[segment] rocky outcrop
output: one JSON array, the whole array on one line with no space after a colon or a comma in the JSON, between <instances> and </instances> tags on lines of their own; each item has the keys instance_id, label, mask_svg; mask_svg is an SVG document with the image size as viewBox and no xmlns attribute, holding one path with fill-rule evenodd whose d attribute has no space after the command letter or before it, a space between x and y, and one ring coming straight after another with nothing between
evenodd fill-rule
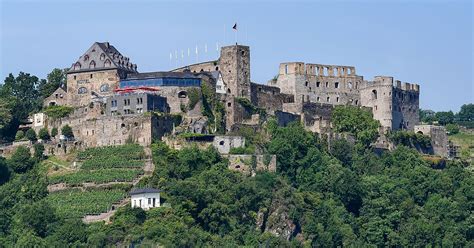
<instances>
[{"instance_id":1,"label":"rocky outcrop","mask_svg":"<svg viewBox=\"0 0 474 248\"><path fill-rule=\"evenodd\" d=\"M279 237L289 240L295 237L298 233L298 229L296 224L291 219L289 215L289 209L282 199L274 199L271 205L269 210L265 208L260 210L257 214L256 221L256 225L257 229L263 232L267 232Z\"/></svg>"}]
</instances>

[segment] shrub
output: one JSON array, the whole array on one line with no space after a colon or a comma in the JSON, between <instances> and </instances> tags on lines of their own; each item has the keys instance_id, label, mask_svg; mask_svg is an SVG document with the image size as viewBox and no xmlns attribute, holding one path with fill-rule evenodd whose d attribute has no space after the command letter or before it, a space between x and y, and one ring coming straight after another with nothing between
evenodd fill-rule
<instances>
[{"instance_id":1,"label":"shrub","mask_svg":"<svg viewBox=\"0 0 474 248\"><path fill-rule=\"evenodd\" d=\"M58 129L55 127L53 129L52 127L51 133L51 137L55 137L58 133Z\"/></svg>"},{"instance_id":2,"label":"shrub","mask_svg":"<svg viewBox=\"0 0 474 248\"><path fill-rule=\"evenodd\" d=\"M23 131L22 130L18 130L15 136L15 140L18 141L24 139L25 135Z\"/></svg>"},{"instance_id":3,"label":"shrub","mask_svg":"<svg viewBox=\"0 0 474 248\"><path fill-rule=\"evenodd\" d=\"M19 146L15 151L12 156L10 160L7 161L9 165L12 170L18 173L22 173L27 171L28 170L32 167L34 163L31 159L31 155L30 151L27 147L23 146Z\"/></svg>"},{"instance_id":4,"label":"shrub","mask_svg":"<svg viewBox=\"0 0 474 248\"><path fill-rule=\"evenodd\" d=\"M36 141L37 140L36 131L35 133L34 129L28 129L26 133L25 132L25 136L28 140L32 141Z\"/></svg>"},{"instance_id":5,"label":"shrub","mask_svg":"<svg viewBox=\"0 0 474 248\"><path fill-rule=\"evenodd\" d=\"M44 112L47 116L52 118L55 119L66 117L74 110L72 107L55 105L56 106L50 106L45 109Z\"/></svg>"},{"instance_id":6,"label":"shrub","mask_svg":"<svg viewBox=\"0 0 474 248\"><path fill-rule=\"evenodd\" d=\"M189 97L188 109L190 110L194 109L195 106L198 102L200 98L200 95L198 90L193 88L188 91L188 99Z\"/></svg>"},{"instance_id":7,"label":"shrub","mask_svg":"<svg viewBox=\"0 0 474 248\"><path fill-rule=\"evenodd\" d=\"M39 138L43 140L49 140L50 138L49 132L48 132L47 128L44 128L40 129L40 130L38 134Z\"/></svg>"},{"instance_id":8,"label":"shrub","mask_svg":"<svg viewBox=\"0 0 474 248\"><path fill-rule=\"evenodd\" d=\"M66 125L62 127L61 130L61 134L68 138L75 136L73 134L72 128L68 125Z\"/></svg>"},{"instance_id":9,"label":"shrub","mask_svg":"<svg viewBox=\"0 0 474 248\"><path fill-rule=\"evenodd\" d=\"M34 157L40 160L42 160L44 157L44 151L45 149L43 144L38 143L33 146L34 148Z\"/></svg>"},{"instance_id":10,"label":"shrub","mask_svg":"<svg viewBox=\"0 0 474 248\"><path fill-rule=\"evenodd\" d=\"M451 135L459 133L460 130L458 125L456 124L447 124L446 127L446 129L449 135Z\"/></svg>"}]
</instances>

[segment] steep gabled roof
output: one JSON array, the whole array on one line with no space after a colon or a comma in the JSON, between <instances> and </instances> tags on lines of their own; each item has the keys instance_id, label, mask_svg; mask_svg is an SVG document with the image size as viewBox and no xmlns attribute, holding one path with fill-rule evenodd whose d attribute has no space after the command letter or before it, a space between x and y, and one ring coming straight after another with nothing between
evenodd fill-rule
<instances>
[{"instance_id":1,"label":"steep gabled roof","mask_svg":"<svg viewBox=\"0 0 474 248\"><path fill-rule=\"evenodd\" d=\"M108 43L110 42L95 42L76 62L72 64L71 68L69 69L68 73L72 73L90 71L109 69L119 69L128 72L137 73L137 65L130 62L129 58L124 56L113 46Z\"/></svg>"}]
</instances>

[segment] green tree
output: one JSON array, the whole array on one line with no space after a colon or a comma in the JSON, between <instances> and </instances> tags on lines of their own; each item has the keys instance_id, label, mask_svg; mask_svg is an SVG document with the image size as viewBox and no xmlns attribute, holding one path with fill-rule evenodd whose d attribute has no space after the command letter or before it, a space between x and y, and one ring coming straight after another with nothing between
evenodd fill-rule
<instances>
[{"instance_id":1,"label":"green tree","mask_svg":"<svg viewBox=\"0 0 474 248\"><path fill-rule=\"evenodd\" d=\"M40 160L42 160L44 158L44 154L45 148L43 144L39 143L35 144L34 145L34 157Z\"/></svg>"},{"instance_id":2,"label":"green tree","mask_svg":"<svg viewBox=\"0 0 474 248\"><path fill-rule=\"evenodd\" d=\"M436 115L435 115L438 120L438 123L441 125L451 124L454 123L454 115L452 111L447 111L449 112L437 112Z\"/></svg>"},{"instance_id":3,"label":"green tree","mask_svg":"<svg viewBox=\"0 0 474 248\"><path fill-rule=\"evenodd\" d=\"M9 171L7 162L5 158L1 157L0 158L0 186L9 180L10 175L10 171Z\"/></svg>"},{"instance_id":4,"label":"green tree","mask_svg":"<svg viewBox=\"0 0 474 248\"><path fill-rule=\"evenodd\" d=\"M51 137L56 137L58 133L58 130L55 126L53 129L52 127L51 133Z\"/></svg>"},{"instance_id":5,"label":"green tree","mask_svg":"<svg viewBox=\"0 0 474 248\"><path fill-rule=\"evenodd\" d=\"M38 236L43 238L53 231L54 225L58 220L56 216L55 211L45 200L41 200L32 204L25 204L22 209L18 213L18 217L21 225L28 229L32 230Z\"/></svg>"},{"instance_id":6,"label":"green tree","mask_svg":"<svg viewBox=\"0 0 474 248\"><path fill-rule=\"evenodd\" d=\"M33 130L35 129L30 128L30 130L29 128L25 134L25 136L28 140L32 141L36 141L37 140L37 136L35 131Z\"/></svg>"},{"instance_id":7,"label":"green tree","mask_svg":"<svg viewBox=\"0 0 474 248\"><path fill-rule=\"evenodd\" d=\"M74 137L74 135L72 129L69 125L66 125L61 128L61 134L68 138Z\"/></svg>"},{"instance_id":8,"label":"green tree","mask_svg":"<svg viewBox=\"0 0 474 248\"><path fill-rule=\"evenodd\" d=\"M67 69L62 69L54 68L47 76L47 81L43 79L40 83L39 87L39 91L43 99L44 98L49 97L53 92L61 86L61 85L66 84L66 73Z\"/></svg>"},{"instance_id":9,"label":"green tree","mask_svg":"<svg viewBox=\"0 0 474 248\"><path fill-rule=\"evenodd\" d=\"M458 125L456 124L447 124L446 127L446 129L449 135L451 135L459 133L460 129Z\"/></svg>"},{"instance_id":10,"label":"green tree","mask_svg":"<svg viewBox=\"0 0 474 248\"><path fill-rule=\"evenodd\" d=\"M374 120L371 112L354 106L336 106L333 112L332 117L333 124L337 132L343 133L346 132L354 135L358 141L367 146L371 143L375 141L378 136L378 130L380 123L376 120Z\"/></svg>"},{"instance_id":11,"label":"green tree","mask_svg":"<svg viewBox=\"0 0 474 248\"><path fill-rule=\"evenodd\" d=\"M25 139L25 135L24 131L20 130L18 130L15 136L15 140L16 140L18 141L23 139L24 137Z\"/></svg>"},{"instance_id":12,"label":"green tree","mask_svg":"<svg viewBox=\"0 0 474 248\"><path fill-rule=\"evenodd\" d=\"M40 139L45 140L49 140L50 138L50 136L47 128L41 128L39 131L38 136Z\"/></svg>"},{"instance_id":13,"label":"green tree","mask_svg":"<svg viewBox=\"0 0 474 248\"><path fill-rule=\"evenodd\" d=\"M458 114L457 115L457 119L458 117L459 121L474 121L474 104L470 103L472 104L466 104L462 105L460 110Z\"/></svg>"},{"instance_id":14,"label":"green tree","mask_svg":"<svg viewBox=\"0 0 474 248\"><path fill-rule=\"evenodd\" d=\"M31 155L30 151L27 147L23 146L19 146L12 155L12 156L8 161L9 167L14 171L18 173L23 173L32 168L32 167L34 163L32 159L31 160Z\"/></svg>"}]
</instances>

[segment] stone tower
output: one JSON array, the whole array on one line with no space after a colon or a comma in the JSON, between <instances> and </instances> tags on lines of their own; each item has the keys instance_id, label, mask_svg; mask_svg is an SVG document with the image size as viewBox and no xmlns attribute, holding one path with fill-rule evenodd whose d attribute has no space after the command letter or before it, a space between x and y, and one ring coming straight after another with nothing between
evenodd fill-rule
<instances>
[{"instance_id":1,"label":"stone tower","mask_svg":"<svg viewBox=\"0 0 474 248\"><path fill-rule=\"evenodd\" d=\"M232 45L232 46L221 47L221 53L219 61L219 71L221 72L223 79L227 86L227 93L228 97L232 96L235 97L242 97L246 98L250 100L251 91L250 88L250 50L248 46L238 45Z\"/></svg>"}]
</instances>

